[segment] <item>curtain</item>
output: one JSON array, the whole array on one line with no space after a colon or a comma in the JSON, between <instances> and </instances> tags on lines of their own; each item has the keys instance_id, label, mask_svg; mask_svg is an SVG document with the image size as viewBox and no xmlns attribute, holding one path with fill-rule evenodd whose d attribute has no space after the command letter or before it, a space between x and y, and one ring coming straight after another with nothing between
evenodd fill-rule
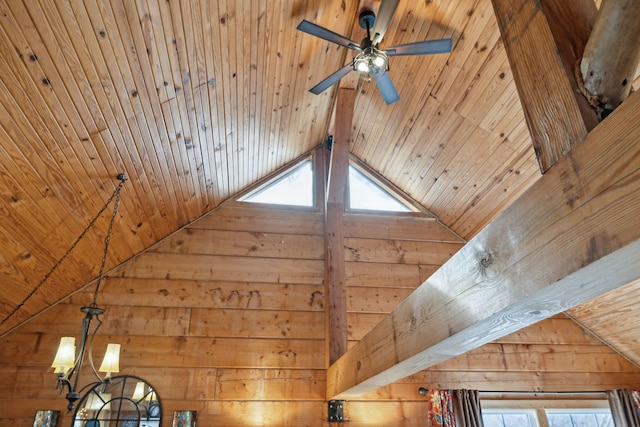
<instances>
[{"instance_id":1,"label":"curtain","mask_svg":"<svg viewBox=\"0 0 640 427\"><path fill-rule=\"evenodd\" d=\"M466 390L455 390L454 393L455 412L456 426L461 427L483 427L483 423L481 413L479 394L478 390Z\"/></svg>"},{"instance_id":2,"label":"curtain","mask_svg":"<svg viewBox=\"0 0 640 427\"><path fill-rule=\"evenodd\" d=\"M428 408L427 425L430 427L483 427L479 399L478 391L472 390L429 390L426 395L427 397Z\"/></svg>"},{"instance_id":3,"label":"curtain","mask_svg":"<svg viewBox=\"0 0 640 427\"><path fill-rule=\"evenodd\" d=\"M618 427L640 427L640 393L636 391L631 391L624 389L607 391L607 394L615 426Z\"/></svg>"},{"instance_id":4,"label":"curtain","mask_svg":"<svg viewBox=\"0 0 640 427\"><path fill-rule=\"evenodd\" d=\"M427 393L428 412L427 425L430 427L455 427L453 410L453 392L450 390L429 390Z\"/></svg>"}]
</instances>

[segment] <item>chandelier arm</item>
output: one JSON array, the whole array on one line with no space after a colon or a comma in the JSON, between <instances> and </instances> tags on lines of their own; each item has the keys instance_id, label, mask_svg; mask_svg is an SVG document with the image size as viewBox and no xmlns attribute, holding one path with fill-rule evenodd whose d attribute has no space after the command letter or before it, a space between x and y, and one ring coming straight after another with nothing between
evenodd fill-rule
<instances>
[{"instance_id":1,"label":"chandelier arm","mask_svg":"<svg viewBox=\"0 0 640 427\"><path fill-rule=\"evenodd\" d=\"M73 369L68 377L63 375L59 374L57 378L57 384L56 388L60 390L61 395L66 387L67 394L66 392L65 397L69 403L67 407L69 413L74 409L75 403L80 397L80 393L73 390L71 382L69 379L73 372Z\"/></svg>"},{"instance_id":2,"label":"chandelier arm","mask_svg":"<svg viewBox=\"0 0 640 427\"><path fill-rule=\"evenodd\" d=\"M57 379L57 384L56 389L60 389L60 394L62 394L66 386L67 390L67 393L71 393L72 391L71 383L69 379L72 374L73 370L72 370L68 377L63 374L58 374Z\"/></svg>"},{"instance_id":3,"label":"chandelier arm","mask_svg":"<svg viewBox=\"0 0 640 427\"><path fill-rule=\"evenodd\" d=\"M91 324L92 314L88 312L82 321L81 344L77 354L76 361L74 365L74 370L78 370L77 374L73 382L73 386L72 391L77 390L80 376L84 361L87 339L89 335L89 331Z\"/></svg>"},{"instance_id":4,"label":"chandelier arm","mask_svg":"<svg viewBox=\"0 0 640 427\"><path fill-rule=\"evenodd\" d=\"M98 380L102 382L108 378L103 378L98 372L95 367L92 354L94 340L97 334L97 333L103 322L101 320L97 314L96 316L96 320L98 323L93 333L92 333L88 348L88 354L91 367L94 373Z\"/></svg>"},{"instance_id":5,"label":"chandelier arm","mask_svg":"<svg viewBox=\"0 0 640 427\"><path fill-rule=\"evenodd\" d=\"M70 382L66 381L66 384L68 388L68 392L66 397L69 402L67 408L69 413L73 410L75 406L75 402L85 395L85 391L90 388L93 388L101 384L104 384L106 389L106 387L109 383L111 379L106 377L104 380L99 381L95 381L87 384L80 389L76 391L72 391Z\"/></svg>"}]
</instances>

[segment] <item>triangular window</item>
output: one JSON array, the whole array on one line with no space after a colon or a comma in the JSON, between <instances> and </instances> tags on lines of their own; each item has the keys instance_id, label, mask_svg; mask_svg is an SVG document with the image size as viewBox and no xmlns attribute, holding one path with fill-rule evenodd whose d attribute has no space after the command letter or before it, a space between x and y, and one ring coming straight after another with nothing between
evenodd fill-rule
<instances>
[{"instance_id":1,"label":"triangular window","mask_svg":"<svg viewBox=\"0 0 640 427\"><path fill-rule=\"evenodd\" d=\"M241 201L255 203L259 203L300 206L310 207L314 206L313 193L313 171L311 159L306 159L269 182L243 197L239 199Z\"/></svg>"},{"instance_id":2,"label":"triangular window","mask_svg":"<svg viewBox=\"0 0 640 427\"><path fill-rule=\"evenodd\" d=\"M309 207L314 207L314 171L312 158L306 158L237 200L242 202ZM395 212L418 212L417 208L410 202L391 188L380 181L374 172L369 172L366 167L350 162L348 181L348 208L352 210L361 210Z\"/></svg>"},{"instance_id":3,"label":"triangular window","mask_svg":"<svg viewBox=\"0 0 640 427\"><path fill-rule=\"evenodd\" d=\"M349 166L349 208L359 210L370 210L400 212L413 212L417 210L409 206L410 205L388 191L379 184L371 177L363 171L351 164Z\"/></svg>"}]
</instances>

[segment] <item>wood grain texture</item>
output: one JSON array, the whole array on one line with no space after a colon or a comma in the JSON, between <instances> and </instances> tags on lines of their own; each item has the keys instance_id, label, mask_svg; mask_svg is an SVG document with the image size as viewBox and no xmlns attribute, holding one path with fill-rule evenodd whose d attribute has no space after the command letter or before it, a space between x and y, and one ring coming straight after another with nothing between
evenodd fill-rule
<instances>
[{"instance_id":1,"label":"wood grain texture","mask_svg":"<svg viewBox=\"0 0 640 427\"><path fill-rule=\"evenodd\" d=\"M0 426L30 425L36 408L60 408L63 425L69 425L65 401L56 392L50 362L60 335L78 335L79 307L91 302L91 281L96 275L108 215L103 217L53 276L32 297L26 298L98 211L117 184L116 173L125 172L128 177L107 260L108 277L103 283L98 301L107 308L96 354L113 338L124 344L122 372L142 376L158 386L167 413L189 407L199 412L199 425L327 425L324 323L316 321L325 312L323 184L315 186L317 205L312 208L273 207L233 201L299 159L325 157L314 153L335 131L336 88L315 97L306 89L349 61L353 52L295 30L303 18L359 41L363 36L356 17L364 6L377 10L379 0L330 2L257 0L249 2L118 0L108 2L35 0L27 2L0 0L0 335L31 319L1 340ZM353 347L460 246L477 235L540 177L513 74L490 0L400 2L382 46L451 37L455 48L448 54L392 58L389 73L401 97L393 106L385 106L375 85L351 73L348 84L355 92L350 155L373 172L384 174L383 183L410 195L430 215L346 215L347 315L349 346ZM381 425L422 425L424 404L417 387L568 391L635 387L640 381L636 372L598 346L598 340L554 317L550 327L536 324L464 356L439 370L426 370L362 396L347 409L350 425L371 425L372 414ZM638 291L631 286L606 299L587 302L581 313L572 313L587 329L603 320L598 334L620 337L605 341L638 360L632 303ZM565 15L576 2L555 2L569 37L580 29L579 14ZM565 200L581 205L584 185L571 181L567 170ZM538 259L544 264L583 243L563 240L560 248ZM582 225L594 229L605 218L619 219L619 205ZM594 238L590 253L598 253L607 238ZM634 158L629 152L614 152L597 157ZM575 165L580 175L590 175L588 162ZM624 170L610 170L601 176L628 176ZM507 232L499 238L517 241L520 237ZM636 70L632 85L638 90L640 79Z\"/></svg>"},{"instance_id":2,"label":"wood grain texture","mask_svg":"<svg viewBox=\"0 0 640 427\"><path fill-rule=\"evenodd\" d=\"M543 2L524 0L516 2L497 0L492 0L497 19L533 142L541 172L545 173L596 125L595 112L589 110L587 102L580 95L574 75L575 65L580 57L596 16L596 7L590 0L565 2L552 0ZM581 108L581 104L587 104L587 107Z\"/></svg>"},{"instance_id":3,"label":"wood grain texture","mask_svg":"<svg viewBox=\"0 0 640 427\"><path fill-rule=\"evenodd\" d=\"M325 266L324 273L325 295L325 318L327 367L347 351L348 343L347 320L347 288L344 249L345 245L344 232L344 216L349 174L349 151L352 140L351 132L355 94L354 89L338 88L336 116L336 129L335 138L331 148L331 154L328 175L325 208Z\"/></svg>"},{"instance_id":4,"label":"wood grain texture","mask_svg":"<svg viewBox=\"0 0 640 427\"><path fill-rule=\"evenodd\" d=\"M631 84L637 69L640 64L640 48L637 41L640 37L640 14L637 3L630 1L619 2L604 1L599 9L598 16L583 53L580 64L580 70L586 91L592 96L595 104L607 110L613 110L627 98L632 88Z\"/></svg>"},{"instance_id":5,"label":"wood grain texture","mask_svg":"<svg viewBox=\"0 0 640 427\"><path fill-rule=\"evenodd\" d=\"M639 224L634 225L631 214L640 202L637 196L639 165L634 142L640 131L634 120L640 113L640 97L634 96L596 129L503 214L470 242L334 365L330 366L327 380L328 396L351 396L366 392L450 358L621 286L639 277L636 260ZM541 261L546 266L543 272L536 267ZM505 234L515 238L504 239Z\"/></svg>"},{"instance_id":6,"label":"wood grain texture","mask_svg":"<svg viewBox=\"0 0 640 427\"><path fill-rule=\"evenodd\" d=\"M423 233L428 236L430 241L437 241L461 243L465 241L441 225L435 218L422 214L393 215L367 214L353 213L347 212L344 219L345 225L345 237L376 238L381 238L405 240L422 240L419 233Z\"/></svg>"},{"instance_id":7,"label":"wood grain texture","mask_svg":"<svg viewBox=\"0 0 640 427\"><path fill-rule=\"evenodd\" d=\"M0 330L7 331L91 281L97 274L83 247L59 271L64 279L29 297L34 287L87 224L117 183L114 176L123 171L128 177L107 267L113 268L270 176L323 143L334 132L336 92L333 88L316 97L306 89L351 59L349 51L294 29L305 18L359 41L364 34L355 21L365 2L349 1L320 5L313 3L257 1L241 5L201 1L169 3L155 0L101 4L72 0L60 3L48 0L27 3L0 1L0 75L0 139L1 207L4 219L1 234L9 244L1 245L2 269L10 274L0 307ZM400 93L401 102L387 108L375 87L352 73L349 83L355 93L351 153L374 171L383 173L390 185L404 191L466 238L475 234L537 177L533 152L512 156L529 145L529 136L518 127L523 117L504 54L489 0L467 0L457 8L440 1L400 4L384 42L389 45L451 36L455 47L451 54L392 58L391 76ZM87 235L87 242L99 243L106 227L103 221ZM20 310L10 320L4 303ZM297 231L298 225L283 218L282 226Z\"/></svg>"},{"instance_id":8,"label":"wood grain texture","mask_svg":"<svg viewBox=\"0 0 640 427\"><path fill-rule=\"evenodd\" d=\"M610 292L598 298L568 310L567 314L585 328L598 336L609 345L618 351L637 365L640 358L640 349L639 342L635 337L635 308L640 297L639 291L640 281L635 281L623 287Z\"/></svg>"},{"instance_id":9,"label":"wood grain texture","mask_svg":"<svg viewBox=\"0 0 640 427\"><path fill-rule=\"evenodd\" d=\"M258 425L268 419L279 425L323 425L326 415L326 357L323 284L275 283L248 280L243 275L222 279L195 280L181 277L147 278L145 274L123 277L115 270L104 282L99 300L107 307L93 353L100 354L109 342L122 343L121 374L137 375L149 381L159 393L166 414L187 407L198 411L199 422L217 423L224 418L226 425L245 425L248 419ZM567 391L576 387L587 390L630 385L639 378L638 370L570 319L561 314L358 398L347 405L351 424L370 423L370 414L397 418L402 410L408 414L400 425L411 426L422 420L417 415L425 403L417 392L420 386L524 391L529 390ZM63 413L66 404L54 388L50 363L60 336L77 334L82 306L92 300L90 288L75 294L1 340L0 375L7 380L0 383L0 407L12 407L0 414L0 424L20 423L38 407L60 408ZM224 257L224 246L236 258L250 262L261 259L278 260L273 249L249 252L250 247L265 236L274 244L281 239L309 238L305 224L314 224L317 212L295 212L296 223L302 224L300 236L293 234L283 221L274 221L284 209L234 205L222 207L194 225L181 230L151 251L138 257L138 266L144 266L146 257L152 265L157 254L192 255L200 261L192 268L209 271L208 252ZM408 295L412 288L372 287L363 282L347 288L349 346L353 346ZM420 220L404 226L407 234L413 226L414 245L403 246L407 265L415 268L425 244L443 251L428 255L446 259L450 243L433 242ZM350 249L369 255L350 264L388 266L387 238L353 238L353 243L364 243L363 249L355 245ZM212 245L203 236L223 236L226 243L234 233L241 237L236 244ZM276 418L260 418L271 409L280 411ZM87 371L81 376L88 381L92 374ZM239 218L237 223L225 221L229 218ZM396 216L388 215L391 224Z\"/></svg>"},{"instance_id":10,"label":"wood grain texture","mask_svg":"<svg viewBox=\"0 0 640 427\"><path fill-rule=\"evenodd\" d=\"M300 310L323 311L324 303L324 290L322 284L278 283L267 283L260 281L238 281L233 279L229 281L214 280L208 281L177 279L167 279L161 280L138 278L119 278L111 277L106 280L104 288L105 292L101 299L106 305L153 306L193 308L203 308ZM91 294L79 293L69 299L74 302L85 303L91 299Z\"/></svg>"},{"instance_id":11,"label":"wood grain texture","mask_svg":"<svg viewBox=\"0 0 640 427\"><path fill-rule=\"evenodd\" d=\"M247 256L269 258L313 259L323 259L322 237L310 235L275 233L265 233L246 231L232 231L204 230L190 227L180 236L174 235L169 237L153 248L150 252L165 253L171 252L178 253ZM184 234L188 236L186 240Z\"/></svg>"}]
</instances>

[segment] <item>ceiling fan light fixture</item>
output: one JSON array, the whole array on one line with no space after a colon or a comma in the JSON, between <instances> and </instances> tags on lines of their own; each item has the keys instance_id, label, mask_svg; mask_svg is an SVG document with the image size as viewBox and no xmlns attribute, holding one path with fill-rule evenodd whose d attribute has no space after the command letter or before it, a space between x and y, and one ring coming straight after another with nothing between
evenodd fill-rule
<instances>
[{"instance_id":1,"label":"ceiling fan light fixture","mask_svg":"<svg viewBox=\"0 0 640 427\"><path fill-rule=\"evenodd\" d=\"M388 64L385 57L381 55L377 55L374 59L374 65L378 67L382 67Z\"/></svg>"},{"instance_id":2,"label":"ceiling fan light fixture","mask_svg":"<svg viewBox=\"0 0 640 427\"><path fill-rule=\"evenodd\" d=\"M367 58L361 55L360 55L354 59L354 68L358 71L365 73L369 73L371 67L369 66L369 62Z\"/></svg>"},{"instance_id":3,"label":"ceiling fan light fixture","mask_svg":"<svg viewBox=\"0 0 640 427\"><path fill-rule=\"evenodd\" d=\"M381 51L378 47L383 39L398 6L399 0L380 0L377 16L370 10L362 10L358 21L361 28L366 30L366 36L359 45L352 40L317 24L304 20L297 26L298 30L327 41L358 52L355 58L308 90L313 94L318 95L336 83L351 71L357 72L362 80L368 81L375 80L379 90L387 105L391 104L399 100L399 96L390 78L388 56L426 55L452 52L452 39L428 40L397 45Z\"/></svg>"},{"instance_id":4,"label":"ceiling fan light fixture","mask_svg":"<svg viewBox=\"0 0 640 427\"><path fill-rule=\"evenodd\" d=\"M361 52L354 60L354 69L362 73L365 73L371 75L377 75L385 72L389 69L387 56L384 52L373 47L368 47Z\"/></svg>"}]
</instances>

